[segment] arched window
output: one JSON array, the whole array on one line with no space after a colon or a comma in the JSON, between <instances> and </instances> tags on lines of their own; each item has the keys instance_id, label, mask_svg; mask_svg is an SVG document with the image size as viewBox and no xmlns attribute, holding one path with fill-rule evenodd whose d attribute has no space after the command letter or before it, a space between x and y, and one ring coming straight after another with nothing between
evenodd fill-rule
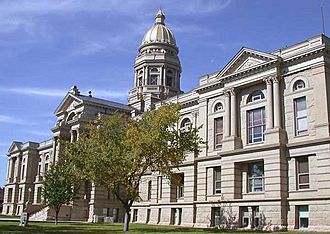
<instances>
[{"instance_id":1,"label":"arched window","mask_svg":"<svg viewBox=\"0 0 330 234\"><path fill-rule=\"evenodd\" d=\"M254 102L258 100L264 99L265 97L262 91L261 90L257 90L255 91L249 95L248 100L247 98L247 103Z\"/></svg>"},{"instance_id":2,"label":"arched window","mask_svg":"<svg viewBox=\"0 0 330 234\"><path fill-rule=\"evenodd\" d=\"M73 119L75 115L75 113L73 112L71 113L70 113L67 119L67 121L69 121L73 120Z\"/></svg>"},{"instance_id":3,"label":"arched window","mask_svg":"<svg viewBox=\"0 0 330 234\"><path fill-rule=\"evenodd\" d=\"M217 112L223 110L223 104L220 102L218 102L214 107L214 112Z\"/></svg>"},{"instance_id":4,"label":"arched window","mask_svg":"<svg viewBox=\"0 0 330 234\"><path fill-rule=\"evenodd\" d=\"M188 118L186 118L182 120L180 127L182 129L189 128L187 127L191 126L191 120Z\"/></svg>"},{"instance_id":5,"label":"arched window","mask_svg":"<svg viewBox=\"0 0 330 234\"><path fill-rule=\"evenodd\" d=\"M45 161L45 166L44 173L48 173L47 172L49 168L49 154L47 154L45 159L46 163Z\"/></svg>"},{"instance_id":6,"label":"arched window","mask_svg":"<svg viewBox=\"0 0 330 234\"><path fill-rule=\"evenodd\" d=\"M156 68L151 68L150 71L151 73L155 73L153 72L158 73L158 69Z\"/></svg>"},{"instance_id":7,"label":"arched window","mask_svg":"<svg viewBox=\"0 0 330 234\"><path fill-rule=\"evenodd\" d=\"M293 91L297 91L297 90L305 88L305 84L304 81L300 80L298 80L294 83L293 87Z\"/></svg>"}]
</instances>

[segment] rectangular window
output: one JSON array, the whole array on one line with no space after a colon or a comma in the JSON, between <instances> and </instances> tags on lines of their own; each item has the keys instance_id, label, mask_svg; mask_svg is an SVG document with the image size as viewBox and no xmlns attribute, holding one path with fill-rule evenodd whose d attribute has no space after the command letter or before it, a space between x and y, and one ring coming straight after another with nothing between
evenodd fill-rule
<instances>
[{"instance_id":1,"label":"rectangular window","mask_svg":"<svg viewBox=\"0 0 330 234\"><path fill-rule=\"evenodd\" d=\"M219 117L221 118L215 118L214 121L214 148L216 149L220 149L222 148L223 132L223 117Z\"/></svg>"},{"instance_id":2,"label":"rectangular window","mask_svg":"<svg viewBox=\"0 0 330 234\"><path fill-rule=\"evenodd\" d=\"M306 97L302 97L294 100L295 118L295 124L296 132L296 136L299 136L308 134L308 127L307 112Z\"/></svg>"},{"instance_id":3,"label":"rectangular window","mask_svg":"<svg viewBox=\"0 0 330 234\"><path fill-rule=\"evenodd\" d=\"M253 227L254 228L260 227L259 226L260 222L260 218L259 207L257 206L256 206L252 207L252 209L253 225L252 223Z\"/></svg>"},{"instance_id":4,"label":"rectangular window","mask_svg":"<svg viewBox=\"0 0 330 234\"><path fill-rule=\"evenodd\" d=\"M41 199L42 195L41 192L42 188L40 187L38 187L37 190L37 199L36 203L41 203Z\"/></svg>"},{"instance_id":5,"label":"rectangular window","mask_svg":"<svg viewBox=\"0 0 330 234\"><path fill-rule=\"evenodd\" d=\"M303 206L298 206L298 216L299 228L308 228L309 224L309 209L307 205L301 205Z\"/></svg>"},{"instance_id":6,"label":"rectangular window","mask_svg":"<svg viewBox=\"0 0 330 234\"><path fill-rule=\"evenodd\" d=\"M138 214L138 209L133 209L133 215L132 222L137 222Z\"/></svg>"},{"instance_id":7,"label":"rectangular window","mask_svg":"<svg viewBox=\"0 0 330 234\"><path fill-rule=\"evenodd\" d=\"M45 173L47 173L48 169L48 163L46 163L45 166Z\"/></svg>"},{"instance_id":8,"label":"rectangular window","mask_svg":"<svg viewBox=\"0 0 330 234\"><path fill-rule=\"evenodd\" d=\"M22 171L21 174L22 172L21 177L21 179L22 181L25 175L25 165L23 165L22 167Z\"/></svg>"},{"instance_id":9,"label":"rectangular window","mask_svg":"<svg viewBox=\"0 0 330 234\"><path fill-rule=\"evenodd\" d=\"M159 208L158 211L158 219L157 224L159 224L161 220L161 208Z\"/></svg>"},{"instance_id":10,"label":"rectangular window","mask_svg":"<svg viewBox=\"0 0 330 234\"><path fill-rule=\"evenodd\" d=\"M184 196L184 174L182 173L180 174L179 175L179 183L177 187L177 197L179 198L183 198Z\"/></svg>"},{"instance_id":11,"label":"rectangular window","mask_svg":"<svg viewBox=\"0 0 330 234\"><path fill-rule=\"evenodd\" d=\"M259 162L257 163L253 163L249 164L249 192L259 192L264 191L264 167L263 162Z\"/></svg>"},{"instance_id":12,"label":"rectangular window","mask_svg":"<svg viewBox=\"0 0 330 234\"><path fill-rule=\"evenodd\" d=\"M249 218L250 220L249 214L248 207L241 207L241 227L247 227L249 224Z\"/></svg>"},{"instance_id":13,"label":"rectangular window","mask_svg":"<svg viewBox=\"0 0 330 234\"><path fill-rule=\"evenodd\" d=\"M264 141L264 133L266 125L265 122L265 108L263 107L264 108L260 108L248 111L248 143L253 143L260 142Z\"/></svg>"},{"instance_id":14,"label":"rectangular window","mask_svg":"<svg viewBox=\"0 0 330 234\"><path fill-rule=\"evenodd\" d=\"M214 168L214 193L217 194L221 194L221 167L218 167Z\"/></svg>"},{"instance_id":15,"label":"rectangular window","mask_svg":"<svg viewBox=\"0 0 330 234\"><path fill-rule=\"evenodd\" d=\"M20 188L19 191L19 200L22 201L23 188Z\"/></svg>"},{"instance_id":16,"label":"rectangular window","mask_svg":"<svg viewBox=\"0 0 330 234\"><path fill-rule=\"evenodd\" d=\"M150 219L151 209L147 209L147 212L146 223L149 223Z\"/></svg>"},{"instance_id":17,"label":"rectangular window","mask_svg":"<svg viewBox=\"0 0 330 234\"><path fill-rule=\"evenodd\" d=\"M10 203L12 202L12 196L13 190L14 189L10 188L8 190L8 200L7 198L9 204Z\"/></svg>"},{"instance_id":18,"label":"rectangular window","mask_svg":"<svg viewBox=\"0 0 330 234\"><path fill-rule=\"evenodd\" d=\"M152 180L148 181L148 187L147 200L151 200L151 195L152 185L152 181L150 181Z\"/></svg>"},{"instance_id":19,"label":"rectangular window","mask_svg":"<svg viewBox=\"0 0 330 234\"><path fill-rule=\"evenodd\" d=\"M162 199L162 176L158 176L158 198L161 199Z\"/></svg>"},{"instance_id":20,"label":"rectangular window","mask_svg":"<svg viewBox=\"0 0 330 234\"><path fill-rule=\"evenodd\" d=\"M182 208L172 208L171 211L171 224L178 225L182 224L181 223L182 213Z\"/></svg>"},{"instance_id":21,"label":"rectangular window","mask_svg":"<svg viewBox=\"0 0 330 234\"><path fill-rule=\"evenodd\" d=\"M219 226L221 225L222 213L221 213L222 211L220 207L213 207L212 210L212 226Z\"/></svg>"},{"instance_id":22,"label":"rectangular window","mask_svg":"<svg viewBox=\"0 0 330 234\"><path fill-rule=\"evenodd\" d=\"M298 157L297 160L297 179L298 189L308 189L309 187L309 168L308 157L306 156L302 157Z\"/></svg>"},{"instance_id":23,"label":"rectangular window","mask_svg":"<svg viewBox=\"0 0 330 234\"><path fill-rule=\"evenodd\" d=\"M150 75L148 81L148 85L157 85L158 75Z\"/></svg>"}]
</instances>

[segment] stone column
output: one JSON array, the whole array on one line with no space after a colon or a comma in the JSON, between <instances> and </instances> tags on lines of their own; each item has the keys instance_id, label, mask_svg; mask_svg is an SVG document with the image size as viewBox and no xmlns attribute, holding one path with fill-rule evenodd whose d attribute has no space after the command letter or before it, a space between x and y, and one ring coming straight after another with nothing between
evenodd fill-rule
<instances>
[{"instance_id":1,"label":"stone column","mask_svg":"<svg viewBox=\"0 0 330 234\"><path fill-rule=\"evenodd\" d=\"M230 93L227 91L225 91L225 127L224 131L225 133L225 137L229 137L230 135Z\"/></svg>"},{"instance_id":2,"label":"stone column","mask_svg":"<svg viewBox=\"0 0 330 234\"><path fill-rule=\"evenodd\" d=\"M280 104L280 94L279 81L279 77L275 76L277 77L273 77L273 85L274 99L273 103L274 107L274 128L281 128L281 116L280 109L281 111Z\"/></svg>"},{"instance_id":3,"label":"stone column","mask_svg":"<svg viewBox=\"0 0 330 234\"><path fill-rule=\"evenodd\" d=\"M146 66L145 69L145 73L144 78L145 76L145 83L144 81L145 85L148 85L149 69L149 66Z\"/></svg>"},{"instance_id":4,"label":"stone column","mask_svg":"<svg viewBox=\"0 0 330 234\"><path fill-rule=\"evenodd\" d=\"M10 181L12 168L11 169L12 165L12 159L10 158L8 158L7 167L7 183Z\"/></svg>"},{"instance_id":5,"label":"stone column","mask_svg":"<svg viewBox=\"0 0 330 234\"><path fill-rule=\"evenodd\" d=\"M274 125L273 127L273 101L272 86L272 82L271 78L265 78L264 80L266 84L267 88L267 111L266 126L267 130L272 129L273 129Z\"/></svg>"},{"instance_id":6,"label":"stone column","mask_svg":"<svg viewBox=\"0 0 330 234\"><path fill-rule=\"evenodd\" d=\"M15 161L16 158L17 157L13 158L11 158L11 162L10 165L11 163L10 172L10 180L13 181L15 174L14 176L15 172L15 167L16 159Z\"/></svg>"},{"instance_id":7,"label":"stone column","mask_svg":"<svg viewBox=\"0 0 330 234\"><path fill-rule=\"evenodd\" d=\"M160 68L160 82L159 80L160 84L158 85L162 85L165 86L165 75L166 73L164 71L164 66L163 64Z\"/></svg>"},{"instance_id":8,"label":"stone column","mask_svg":"<svg viewBox=\"0 0 330 234\"><path fill-rule=\"evenodd\" d=\"M236 99L236 95L234 89L232 89L230 90L231 100L231 109L230 107L231 115L231 136L237 137L237 114Z\"/></svg>"}]
</instances>

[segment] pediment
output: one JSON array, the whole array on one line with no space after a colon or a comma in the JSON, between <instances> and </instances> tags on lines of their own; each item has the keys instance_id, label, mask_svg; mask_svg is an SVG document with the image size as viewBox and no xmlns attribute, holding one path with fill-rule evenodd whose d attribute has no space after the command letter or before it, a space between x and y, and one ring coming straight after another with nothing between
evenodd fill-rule
<instances>
[{"instance_id":1,"label":"pediment","mask_svg":"<svg viewBox=\"0 0 330 234\"><path fill-rule=\"evenodd\" d=\"M68 112L74 109L75 109L75 107L83 102L83 101L74 95L73 95L70 93L68 93L64 98L60 104L55 111L55 115L57 115L64 112Z\"/></svg>"},{"instance_id":2,"label":"pediment","mask_svg":"<svg viewBox=\"0 0 330 234\"><path fill-rule=\"evenodd\" d=\"M14 141L11 145L8 151L8 153L14 152L20 150L22 146L23 143L22 142L18 142Z\"/></svg>"},{"instance_id":3,"label":"pediment","mask_svg":"<svg viewBox=\"0 0 330 234\"><path fill-rule=\"evenodd\" d=\"M259 66L260 65L268 62L273 61L278 59L277 56L271 54L258 51L243 47L218 74L217 77L222 77L226 76L246 70L250 69L250 68Z\"/></svg>"}]
</instances>

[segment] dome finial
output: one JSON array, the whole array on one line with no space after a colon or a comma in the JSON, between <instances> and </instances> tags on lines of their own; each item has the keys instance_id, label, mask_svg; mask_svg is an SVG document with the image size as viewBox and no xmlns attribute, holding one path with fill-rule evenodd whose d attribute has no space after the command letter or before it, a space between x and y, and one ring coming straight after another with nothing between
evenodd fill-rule
<instances>
[{"instance_id":1,"label":"dome finial","mask_svg":"<svg viewBox=\"0 0 330 234\"><path fill-rule=\"evenodd\" d=\"M155 23L157 24L161 24L165 25L164 20L165 22L165 15L163 13L162 9L160 8L157 13L155 17Z\"/></svg>"}]
</instances>

